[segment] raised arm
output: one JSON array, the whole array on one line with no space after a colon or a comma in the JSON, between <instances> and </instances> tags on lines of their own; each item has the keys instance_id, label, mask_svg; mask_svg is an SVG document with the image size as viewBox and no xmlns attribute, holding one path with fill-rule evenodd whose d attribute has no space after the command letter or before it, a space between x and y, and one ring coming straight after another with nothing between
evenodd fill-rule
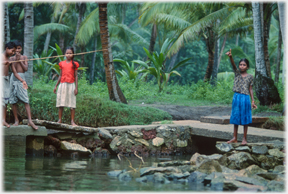
<instances>
[{"instance_id":1,"label":"raised arm","mask_svg":"<svg viewBox=\"0 0 288 194\"><path fill-rule=\"evenodd\" d=\"M230 61L232 65L234 71L238 70L237 69L237 66L236 66L232 56L231 49L229 49L231 50L227 52L226 55L228 55L230 59Z\"/></svg>"}]
</instances>

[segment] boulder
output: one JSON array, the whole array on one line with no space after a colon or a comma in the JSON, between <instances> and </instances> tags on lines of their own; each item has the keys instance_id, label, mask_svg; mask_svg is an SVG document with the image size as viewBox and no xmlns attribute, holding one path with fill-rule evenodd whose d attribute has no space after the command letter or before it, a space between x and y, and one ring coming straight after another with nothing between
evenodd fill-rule
<instances>
[{"instance_id":1,"label":"boulder","mask_svg":"<svg viewBox=\"0 0 288 194\"><path fill-rule=\"evenodd\" d=\"M138 142L139 142L144 145L148 147L149 147L149 142L143 139L133 139Z\"/></svg>"},{"instance_id":2,"label":"boulder","mask_svg":"<svg viewBox=\"0 0 288 194\"><path fill-rule=\"evenodd\" d=\"M75 152L76 151L80 153L89 154L93 153L91 152L92 151L78 144L72 143L70 143L66 141L62 141L61 144L61 150L67 151L71 151Z\"/></svg>"},{"instance_id":3,"label":"boulder","mask_svg":"<svg viewBox=\"0 0 288 194\"><path fill-rule=\"evenodd\" d=\"M234 180L238 181L248 184L255 185L266 186L266 184L257 180L257 179L250 177L236 176L236 179Z\"/></svg>"},{"instance_id":4,"label":"boulder","mask_svg":"<svg viewBox=\"0 0 288 194\"><path fill-rule=\"evenodd\" d=\"M268 151L268 150L267 146L252 146L252 153L256 154L260 154L265 155Z\"/></svg>"},{"instance_id":5,"label":"boulder","mask_svg":"<svg viewBox=\"0 0 288 194\"><path fill-rule=\"evenodd\" d=\"M171 172L169 173L176 172L176 173L180 172L179 170L173 167L143 167L145 168L141 168L140 171L140 175L141 177L145 175L149 175L154 174L157 172L165 173L166 172Z\"/></svg>"},{"instance_id":6,"label":"boulder","mask_svg":"<svg viewBox=\"0 0 288 194\"><path fill-rule=\"evenodd\" d=\"M172 173L166 177L170 180L181 179L185 179L190 176L190 173L188 172L184 172L186 173Z\"/></svg>"},{"instance_id":7,"label":"boulder","mask_svg":"<svg viewBox=\"0 0 288 194\"><path fill-rule=\"evenodd\" d=\"M207 175L207 174L197 171L193 172L192 172L187 179L188 179L189 184L190 182L195 183L202 183Z\"/></svg>"},{"instance_id":8,"label":"boulder","mask_svg":"<svg viewBox=\"0 0 288 194\"><path fill-rule=\"evenodd\" d=\"M256 164L256 162L249 153L243 152L238 152L240 153L232 154L232 155L228 157L229 163L227 167L233 169L242 169L246 168L251 165L254 164Z\"/></svg>"},{"instance_id":9,"label":"boulder","mask_svg":"<svg viewBox=\"0 0 288 194\"><path fill-rule=\"evenodd\" d=\"M240 170L239 173L240 174L242 174L244 176L253 176L255 174L260 173L267 172L267 170L265 170L256 165L252 165L250 166L245 169Z\"/></svg>"},{"instance_id":10,"label":"boulder","mask_svg":"<svg viewBox=\"0 0 288 194\"><path fill-rule=\"evenodd\" d=\"M280 158L284 158L285 157L284 153L279 150L280 149L275 148L273 149L269 149L268 151L269 155Z\"/></svg>"},{"instance_id":11,"label":"boulder","mask_svg":"<svg viewBox=\"0 0 288 194\"><path fill-rule=\"evenodd\" d=\"M218 161L214 160L206 160L202 162L198 167L198 171L206 174L211 174L213 172L222 172L222 169Z\"/></svg>"},{"instance_id":12,"label":"boulder","mask_svg":"<svg viewBox=\"0 0 288 194\"><path fill-rule=\"evenodd\" d=\"M126 172L128 171L122 173L121 172L118 176L119 181L131 181L132 179L132 175L131 177L130 172Z\"/></svg>"},{"instance_id":13,"label":"boulder","mask_svg":"<svg viewBox=\"0 0 288 194\"><path fill-rule=\"evenodd\" d=\"M157 173L159 172L155 173L153 177L153 181L156 183L168 183L169 182L165 177L163 173Z\"/></svg>"},{"instance_id":14,"label":"boulder","mask_svg":"<svg viewBox=\"0 0 288 194\"><path fill-rule=\"evenodd\" d=\"M239 189L240 188L242 189L240 190L251 191L265 191L267 188L263 186L247 184L243 183L239 181L233 180L225 180L223 186L223 191L235 191Z\"/></svg>"},{"instance_id":15,"label":"boulder","mask_svg":"<svg viewBox=\"0 0 288 194\"><path fill-rule=\"evenodd\" d=\"M197 153L194 153L190 160L192 165L195 165L196 163L196 159L197 161L198 156L200 156L200 154L196 152Z\"/></svg>"},{"instance_id":16,"label":"boulder","mask_svg":"<svg viewBox=\"0 0 288 194\"><path fill-rule=\"evenodd\" d=\"M147 182L148 180L146 176L138 178L135 179L137 183L138 182Z\"/></svg>"},{"instance_id":17,"label":"boulder","mask_svg":"<svg viewBox=\"0 0 288 194\"><path fill-rule=\"evenodd\" d=\"M98 128L99 132L99 136L103 138L104 139L112 139L113 138L109 131L105 129L101 128Z\"/></svg>"},{"instance_id":18,"label":"boulder","mask_svg":"<svg viewBox=\"0 0 288 194\"><path fill-rule=\"evenodd\" d=\"M257 173L257 175L264 178L268 180L273 180L277 179L278 175L278 173L268 172L260 172L262 173Z\"/></svg>"},{"instance_id":19,"label":"boulder","mask_svg":"<svg viewBox=\"0 0 288 194\"><path fill-rule=\"evenodd\" d=\"M152 145L157 147L161 146L164 142L164 139L159 137L155 137L152 141Z\"/></svg>"},{"instance_id":20,"label":"boulder","mask_svg":"<svg viewBox=\"0 0 288 194\"><path fill-rule=\"evenodd\" d=\"M106 174L109 176L114 177L118 177L118 176L125 171L121 170L113 170L115 171L110 171Z\"/></svg>"},{"instance_id":21,"label":"boulder","mask_svg":"<svg viewBox=\"0 0 288 194\"><path fill-rule=\"evenodd\" d=\"M225 153L229 152L234 149L232 145L227 143L218 143L220 144L216 144L216 147L220 154L221 153Z\"/></svg>"},{"instance_id":22,"label":"boulder","mask_svg":"<svg viewBox=\"0 0 288 194\"><path fill-rule=\"evenodd\" d=\"M285 190L285 182L283 181L277 181L274 180L270 181L267 185L268 189L267 189L268 191L279 192L284 192Z\"/></svg>"},{"instance_id":23,"label":"boulder","mask_svg":"<svg viewBox=\"0 0 288 194\"><path fill-rule=\"evenodd\" d=\"M162 167L173 166L190 165L192 163L189 161L169 161L167 162L161 162L157 164L158 167Z\"/></svg>"},{"instance_id":24,"label":"boulder","mask_svg":"<svg viewBox=\"0 0 288 194\"><path fill-rule=\"evenodd\" d=\"M121 136L118 136L114 137L114 138L110 144L110 148L114 151L116 150L117 146L121 144Z\"/></svg>"},{"instance_id":25,"label":"boulder","mask_svg":"<svg viewBox=\"0 0 288 194\"><path fill-rule=\"evenodd\" d=\"M285 169L286 168L282 165L279 165L275 167L273 171L275 173L284 173Z\"/></svg>"},{"instance_id":26,"label":"boulder","mask_svg":"<svg viewBox=\"0 0 288 194\"><path fill-rule=\"evenodd\" d=\"M250 152L251 152L251 149L247 146L238 146L240 147L236 147L235 150L237 151Z\"/></svg>"},{"instance_id":27,"label":"boulder","mask_svg":"<svg viewBox=\"0 0 288 194\"><path fill-rule=\"evenodd\" d=\"M183 140L177 139L176 142L176 146L179 147L187 147L188 143L187 144L187 140Z\"/></svg>"},{"instance_id":28,"label":"boulder","mask_svg":"<svg viewBox=\"0 0 288 194\"><path fill-rule=\"evenodd\" d=\"M132 136L138 138L142 137L143 135L143 133L139 131L133 130L129 130L128 133Z\"/></svg>"}]
</instances>

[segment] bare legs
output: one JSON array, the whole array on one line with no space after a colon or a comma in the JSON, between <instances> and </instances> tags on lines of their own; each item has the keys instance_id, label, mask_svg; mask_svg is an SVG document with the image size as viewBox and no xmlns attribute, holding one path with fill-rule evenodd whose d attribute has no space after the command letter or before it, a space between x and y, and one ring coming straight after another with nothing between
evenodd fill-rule
<instances>
[{"instance_id":1,"label":"bare legs","mask_svg":"<svg viewBox=\"0 0 288 194\"><path fill-rule=\"evenodd\" d=\"M226 143L237 143L237 142L238 126L240 125L235 125L234 123L234 129L233 138ZM244 131L243 137L241 145L246 145L247 143L247 139L248 125L244 125L243 127L243 131Z\"/></svg>"},{"instance_id":2,"label":"bare legs","mask_svg":"<svg viewBox=\"0 0 288 194\"><path fill-rule=\"evenodd\" d=\"M31 126L34 130L38 130L38 128L32 121L31 114L30 105L26 103L24 103L27 114L28 120L28 126ZM17 104L15 103L16 104L12 104L12 109L15 120L15 124L14 122L13 126L17 126L19 125L19 121L17 113Z\"/></svg>"},{"instance_id":3,"label":"bare legs","mask_svg":"<svg viewBox=\"0 0 288 194\"><path fill-rule=\"evenodd\" d=\"M8 129L10 126L6 121L7 105L6 105L4 106L3 107L3 116L2 121L4 127L5 125Z\"/></svg>"},{"instance_id":4,"label":"bare legs","mask_svg":"<svg viewBox=\"0 0 288 194\"><path fill-rule=\"evenodd\" d=\"M75 108L70 108L71 112L71 125L76 126L77 126L74 121L75 115ZM59 118L58 123L62 123L62 118L64 107L59 107Z\"/></svg>"}]
</instances>

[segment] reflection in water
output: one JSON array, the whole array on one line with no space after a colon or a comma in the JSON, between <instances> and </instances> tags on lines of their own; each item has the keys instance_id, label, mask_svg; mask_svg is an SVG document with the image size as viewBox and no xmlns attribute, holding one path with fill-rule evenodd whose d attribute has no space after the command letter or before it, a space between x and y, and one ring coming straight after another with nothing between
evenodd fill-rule
<instances>
[{"instance_id":1,"label":"reflection in water","mask_svg":"<svg viewBox=\"0 0 288 194\"><path fill-rule=\"evenodd\" d=\"M121 182L116 178L112 178L107 175L107 172L114 170L121 170L123 169L130 170L128 161L124 158L120 161L116 156L92 158L80 158L76 159L68 158L46 157L27 157L23 156L23 150L21 150L21 143L25 143L25 140L18 140L16 143L14 138L8 145L5 138L4 177L4 190L7 191L186 191L205 190L205 188L195 185L184 183L158 184L150 182L146 183L135 182L135 178L128 182ZM161 158L153 157L144 158L145 164L140 167L151 166L155 163L163 161ZM136 157L129 157L129 159L132 164L133 168L138 168L142 162ZM189 160L191 156L171 156L171 160Z\"/></svg>"}]
</instances>

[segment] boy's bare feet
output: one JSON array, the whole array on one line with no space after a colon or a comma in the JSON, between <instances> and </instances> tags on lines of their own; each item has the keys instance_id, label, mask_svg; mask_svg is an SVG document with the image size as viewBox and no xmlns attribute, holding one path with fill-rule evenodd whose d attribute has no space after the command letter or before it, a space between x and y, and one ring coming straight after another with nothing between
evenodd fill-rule
<instances>
[{"instance_id":1,"label":"boy's bare feet","mask_svg":"<svg viewBox=\"0 0 288 194\"><path fill-rule=\"evenodd\" d=\"M31 120L29 121L28 119L28 126L31 126L34 130L38 130L38 128Z\"/></svg>"},{"instance_id":2,"label":"boy's bare feet","mask_svg":"<svg viewBox=\"0 0 288 194\"><path fill-rule=\"evenodd\" d=\"M10 126L4 119L2 122L4 127L5 126L8 128L10 128Z\"/></svg>"},{"instance_id":3,"label":"boy's bare feet","mask_svg":"<svg viewBox=\"0 0 288 194\"><path fill-rule=\"evenodd\" d=\"M14 121L16 122L12 125L14 126L18 126L19 125L19 121Z\"/></svg>"},{"instance_id":4,"label":"boy's bare feet","mask_svg":"<svg viewBox=\"0 0 288 194\"><path fill-rule=\"evenodd\" d=\"M237 143L237 139L233 138L230 140L226 142L228 143Z\"/></svg>"},{"instance_id":5,"label":"boy's bare feet","mask_svg":"<svg viewBox=\"0 0 288 194\"><path fill-rule=\"evenodd\" d=\"M62 120L60 119L56 122L58 123L62 123Z\"/></svg>"}]
</instances>

